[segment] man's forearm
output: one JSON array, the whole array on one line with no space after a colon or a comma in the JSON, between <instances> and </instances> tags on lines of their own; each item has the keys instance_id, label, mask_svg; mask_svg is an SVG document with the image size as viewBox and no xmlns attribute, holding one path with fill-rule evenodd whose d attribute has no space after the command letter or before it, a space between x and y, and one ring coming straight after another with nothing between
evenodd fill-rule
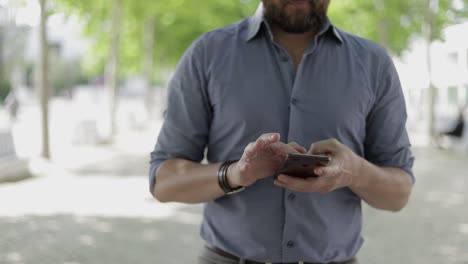
<instances>
[{"instance_id":1,"label":"man's forearm","mask_svg":"<svg viewBox=\"0 0 468 264\"><path fill-rule=\"evenodd\" d=\"M412 182L410 177L404 170L397 168L379 167L363 159L361 170L361 173L357 182L351 186L352 190L370 205L376 208L391 211L399 211L407 204L412 188Z\"/></svg>"},{"instance_id":2,"label":"man's forearm","mask_svg":"<svg viewBox=\"0 0 468 264\"><path fill-rule=\"evenodd\" d=\"M213 200L224 195L224 193L219 186L217 180L217 173L220 163L207 165L181 159L175 159L173 160L167 160L161 164L156 173L156 177L155 186L153 192L156 199L162 202L202 203Z\"/></svg>"}]
</instances>

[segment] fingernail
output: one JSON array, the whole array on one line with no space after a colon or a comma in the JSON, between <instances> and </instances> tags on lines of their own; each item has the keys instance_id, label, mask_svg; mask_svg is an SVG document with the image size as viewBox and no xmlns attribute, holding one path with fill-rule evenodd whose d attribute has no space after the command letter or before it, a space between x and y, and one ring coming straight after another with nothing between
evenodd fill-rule
<instances>
[{"instance_id":1,"label":"fingernail","mask_svg":"<svg viewBox=\"0 0 468 264\"><path fill-rule=\"evenodd\" d=\"M320 169L318 169L314 172L319 175L322 174L323 171Z\"/></svg>"}]
</instances>

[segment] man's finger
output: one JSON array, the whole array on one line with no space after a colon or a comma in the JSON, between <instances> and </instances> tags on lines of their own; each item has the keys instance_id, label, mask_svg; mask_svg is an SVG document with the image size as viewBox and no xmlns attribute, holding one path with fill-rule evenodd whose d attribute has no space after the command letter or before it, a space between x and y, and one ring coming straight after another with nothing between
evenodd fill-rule
<instances>
[{"instance_id":1,"label":"man's finger","mask_svg":"<svg viewBox=\"0 0 468 264\"><path fill-rule=\"evenodd\" d=\"M257 142L252 142L248 144L244 151L245 157L248 158L252 158L256 155L257 151L256 150Z\"/></svg>"},{"instance_id":2,"label":"man's finger","mask_svg":"<svg viewBox=\"0 0 468 264\"><path fill-rule=\"evenodd\" d=\"M245 157L248 159L255 157L260 149L261 149L266 145L274 143L279 142L280 138L280 137L279 133L267 133L262 135L254 142L249 143L245 149L244 152Z\"/></svg>"},{"instance_id":3,"label":"man's finger","mask_svg":"<svg viewBox=\"0 0 468 264\"><path fill-rule=\"evenodd\" d=\"M285 188L289 190L291 190L301 192L314 192L319 189L322 184L319 178L306 178L308 179L297 178L281 174L278 177L274 182L277 186Z\"/></svg>"},{"instance_id":4,"label":"man's finger","mask_svg":"<svg viewBox=\"0 0 468 264\"><path fill-rule=\"evenodd\" d=\"M338 168L337 168L334 166L325 166L323 167L319 167L314 170L314 173L319 176L322 177L333 177L337 176L338 172Z\"/></svg>"},{"instance_id":5,"label":"man's finger","mask_svg":"<svg viewBox=\"0 0 468 264\"><path fill-rule=\"evenodd\" d=\"M279 142L280 138L280 134L278 133L265 133L267 134L262 134L257 140L256 142L261 142L262 146L267 145L273 143Z\"/></svg>"},{"instance_id":6,"label":"man's finger","mask_svg":"<svg viewBox=\"0 0 468 264\"><path fill-rule=\"evenodd\" d=\"M275 181L274 180L274 184L280 187L290 190L304 192L306 191L302 189L303 185L303 182L300 181L303 179L298 179L284 175L279 175Z\"/></svg>"},{"instance_id":7,"label":"man's finger","mask_svg":"<svg viewBox=\"0 0 468 264\"><path fill-rule=\"evenodd\" d=\"M333 153L334 153L338 150L339 144L339 142L337 140L333 139L328 139L330 140L325 140L316 142L312 144L309 150L309 153L314 154Z\"/></svg>"},{"instance_id":8,"label":"man's finger","mask_svg":"<svg viewBox=\"0 0 468 264\"><path fill-rule=\"evenodd\" d=\"M298 144L299 143L294 142L290 142L288 145L292 147L295 150L300 153L304 154L308 151L303 147Z\"/></svg>"}]
</instances>

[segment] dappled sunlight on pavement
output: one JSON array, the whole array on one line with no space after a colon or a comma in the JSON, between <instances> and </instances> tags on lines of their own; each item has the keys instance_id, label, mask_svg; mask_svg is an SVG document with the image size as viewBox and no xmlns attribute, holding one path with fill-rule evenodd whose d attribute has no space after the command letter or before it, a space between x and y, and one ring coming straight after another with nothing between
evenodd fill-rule
<instances>
[{"instance_id":1,"label":"dappled sunlight on pavement","mask_svg":"<svg viewBox=\"0 0 468 264\"><path fill-rule=\"evenodd\" d=\"M198 233L194 225L189 224L177 223L169 219L164 220L160 219L108 217L86 217L64 214L66 215L40 216L25 216L17 218L0 218L0 225L2 229L2 237L0 241L0 263L130 263L194 263L191 259L195 256L198 249Z\"/></svg>"},{"instance_id":2,"label":"dappled sunlight on pavement","mask_svg":"<svg viewBox=\"0 0 468 264\"><path fill-rule=\"evenodd\" d=\"M31 214L45 215L62 214L72 214L80 216L131 217L162 219L174 217L174 213L184 205L178 204L159 204L150 195L145 177L120 179L110 176L96 176L84 178L62 174L64 175L35 178L20 184L7 184L0 186L0 217L7 216L16 217ZM198 218L194 217L194 224L198 224Z\"/></svg>"},{"instance_id":3,"label":"dappled sunlight on pavement","mask_svg":"<svg viewBox=\"0 0 468 264\"><path fill-rule=\"evenodd\" d=\"M364 233L365 243L360 254L363 263L403 263L414 264L435 263L468 263L468 156L461 155L457 152L436 150L427 148L417 148L415 166L416 182L411 199L407 207L398 213L392 213L377 211L366 206L364 210Z\"/></svg>"},{"instance_id":4,"label":"dappled sunlight on pavement","mask_svg":"<svg viewBox=\"0 0 468 264\"><path fill-rule=\"evenodd\" d=\"M52 162L35 159L31 160L30 168L37 177L15 183L0 184L0 263L66 263L70 264L127 263L157 263L165 264L194 263L199 249L203 244L199 236L199 226L202 216L202 206L173 203L160 204L149 193L147 175L149 154L156 139L158 125L146 129L133 131L122 131L111 145L70 146L57 151ZM468 263L468 162L468 157L457 152L436 150L417 146L415 150L416 158L415 167L416 183L412 197L407 207L399 213L383 212L364 206L364 233L365 243L359 255L361 263L384 264L388 263L429 264L447 263L460 264Z\"/></svg>"},{"instance_id":5,"label":"dappled sunlight on pavement","mask_svg":"<svg viewBox=\"0 0 468 264\"><path fill-rule=\"evenodd\" d=\"M157 137L158 123L145 129L132 131L121 131L110 145L53 146L53 158L51 162L36 158L30 159L30 168L35 177L15 183L5 183L0 185L0 229L2 233L0 240L0 263L67 263L72 264L99 263L190 263L194 259L201 244L198 229L201 219L201 206L172 203L162 204L156 201L149 192L148 181L149 154Z\"/></svg>"}]
</instances>

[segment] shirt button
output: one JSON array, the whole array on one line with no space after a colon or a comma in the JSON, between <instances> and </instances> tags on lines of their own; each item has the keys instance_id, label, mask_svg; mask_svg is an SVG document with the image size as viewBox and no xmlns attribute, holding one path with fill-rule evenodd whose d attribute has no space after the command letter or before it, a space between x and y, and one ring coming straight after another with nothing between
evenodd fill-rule
<instances>
[{"instance_id":1,"label":"shirt button","mask_svg":"<svg viewBox=\"0 0 468 264\"><path fill-rule=\"evenodd\" d=\"M288 195L288 200L293 201L295 200L296 196L296 195L292 193Z\"/></svg>"},{"instance_id":2,"label":"shirt button","mask_svg":"<svg viewBox=\"0 0 468 264\"><path fill-rule=\"evenodd\" d=\"M292 99L291 102L291 104L296 105L298 102L298 100L296 99Z\"/></svg>"},{"instance_id":3,"label":"shirt button","mask_svg":"<svg viewBox=\"0 0 468 264\"><path fill-rule=\"evenodd\" d=\"M295 245L296 244L292 241L288 241L287 243L287 247L289 248L293 248Z\"/></svg>"}]
</instances>

